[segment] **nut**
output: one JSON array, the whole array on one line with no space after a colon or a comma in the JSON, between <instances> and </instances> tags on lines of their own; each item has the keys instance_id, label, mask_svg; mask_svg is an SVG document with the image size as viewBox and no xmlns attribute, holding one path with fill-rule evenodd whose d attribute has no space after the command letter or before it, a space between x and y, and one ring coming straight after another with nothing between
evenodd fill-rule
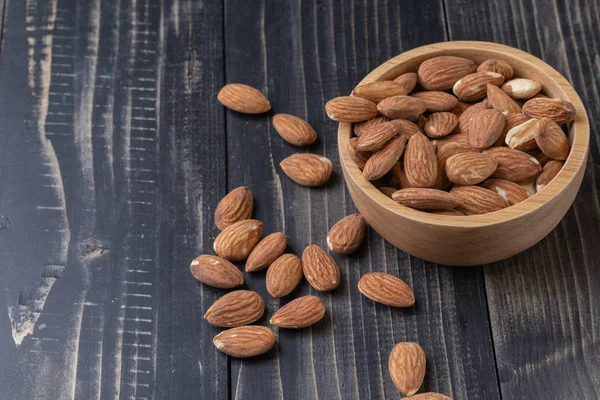
<instances>
[{"instance_id":1,"label":"nut","mask_svg":"<svg viewBox=\"0 0 600 400\"><path fill-rule=\"evenodd\" d=\"M540 119L545 117L551 119L559 125L561 125L574 119L576 115L576 111L573 105L568 101L560 99L538 98L534 98L527 101L523 106L523 114L530 118L536 118Z\"/></svg>"},{"instance_id":2,"label":"nut","mask_svg":"<svg viewBox=\"0 0 600 400\"><path fill-rule=\"evenodd\" d=\"M409 73L405 73L401 75L394 79L394 82L396 82L400 84L404 87L406 94L411 93L414 88L416 85L418 80L418 76L416 73L410 72Z\"/></svg>"},{"instance_id":3,"label":"nut","mask_svg":"<svg viewBox=\"0 0 600 400\"><path fill-rule=\"evenodd\" d=\"M303 276L302 265L300 258L292 254L284 254L275 260L269 267L266 274L266 286L267 290L271 296L276 298L285 296L292 292L300 282Z\"/></svg>"},{"instance_id":4,"label":"nut","mask_svg":"<svg viewBox=\"0 0 600 400\"><path fill-rule=\"evenodd\" d=\"M453 90L454 94L458 97L459 100L468 102L480 100L486 96L487 90L487 84L491 84L497 86L501 85L505 78L500 74L493 72L477 72L466 76L455 83Z\"/></svg>"},{"instance_id":5,"label":"nut","mask_svg":"<svg viewBox=\"0 0 600 400\"><path fill-rule=\"evenodd\" d=\"M453 209L459 206L460 202L446 191L436 189L424 188L407 188L396 191L392 196L393 200L405 206L421 210L442 210Z\"/></svg>"},{"instance_id":6,"label":"nut","mask_svg":"<svg viewBox=\"0 0 600 400\"><path fill-rule=\"evenodd\" d=\"M373 102L377 103L386 98L399 95L407 95L410 91L407 91L405 86L397 82L391 81L378 81L366 84L365 84L358 87L352 91L352 95L364 98Z\"/></svg>"},{"instance_id":7,"label":"nut","mask_svg":"<svg viewBox=\"0 0 600 400\"><path fill-rule=\"evenodd\" d=\"M477 186L456 186L451 189L450 194L456 198L462 204L456 209L467 215L483 214L500 210L508 206L508 203L498 194L488 189Z\"/></svg>"},{"instance_id":8,"label":"nut","mask_svg":"<svg viewBox=\"0 0 600 400\"><path fill-rule=\"evenodd\" d=\"M363 169L368 159L372 156L372 152L360 151L356 149L357 143L359 139L354 137L349 140L348 148L348 152L350 157L357 165L361 169Z\"/></svg>"},{"instance_id":9,"label":"nut","mask_svg":"<svg viewBox=\"0 0 600 400\"><path fill-rule=\"evenodd\" d=\"M217 256L209 255L201 255L191 262L190 269L193 276L198 280L210 286L223 289L228 289L242 285L244 281L243 276L239 269L234 265L228 261Z\"/></svg>"},{"instance_id":10,"label":"nut","mask_svg":"<svg viewBox=\"0 0 600 400\"><path fill-rule=\"evenodd\" d=\"M245 268L246 272L251 272L261 270L267 267L283 253L287 245L287 236L283 233L277 232L269 235L262 239L254 248L248 257Z\"/></svg>"},{"instance_id":11,"label":"nut","mask_svg":"<svg viewBox=\"0 0 600 400\"><path fill-rule=\"evenodd\" d=\"M257 220L250 219L237 222L224 229L215 239L213 247L215 252L221 257L227 260L235 262L245 260L262 236L263 224Z\"/></svg>"},{"instance_id":12,"label":"nut","mask_svg":"<svg viewBox=\"0 0 600 400\"><path fill-rule=\"evenodd\" d=\"M487 98L492 108L496 109L506 116L509 113L521 113L521 107L501 89L496 86L487 83Z\"/></svg>"},{"instance_id":13,"label":"nut","mask_svg":"<svg viewBox=\"0 0 600 400\"><path fill-rule=\"evenodd\" d=\"M426 357L424 351L417 343L407 342L403 342L395 345L391 352L389 359L388 367L391 378L397 388L406 396L412 396L418 391L422 384L425 375L426 365Z\"/></svg>"},{"instance_id":14,"label":"nut","mask_svg":"<svg viewBox=\"0 0 600 400\"><path fill-rule=\"evenodd\" d=\"M332 163L328 158L314 154L302 153L297 153L281 161L280 165L284 173L291 179L300 185L309 186L319 186L324 184L330 179L332 172Z\"/></svg>"},{"instance_id":15,"label":"nut","mask_svg":"<svg viewBox=\"0 0 600 400\"><path fill-rule=\"evenodd\" d=\"M310 124L301 118L288 114L276 114L273 118L273 125L275 129L283 139L292 144L298 146L308 146L315 142L317 138L317 134Z\"/></svg>"},{"instance_id":16,"label":"nut","mask_svg":"<svg viewBox=\"0 0 600 400\"><path fill-rule=\"evenodd\" d=\"M341 96L328 101L325 107L328 117L333 120L340 122L358 122L367 120L376 116L377 114L377 105L369 100L354 96Z\"/></svg>"},{"instance_id":17,"label":"nut","mask_svg":"<svg viewBox=\"0 0 600 400\"><path fill-rule=\"evenodd\" d=\"M265 113L271 109L271 105L267 99L261 92L254 88L244 84L235 83L225 85L219 92L217 96L218 100L226 107L240 113L255 114Z\"/></svg>"},{"instance_id":18,"label":"nut","mask_svg":"<svg viewBox=\"0 0 600 400\"><path fill-rule=\"evenodd\" d=\"M474 185L483 181L493 174L499 162L484 154L476 152L462 152L448 158L446 162L446 173L450 181L458 185Z\"/></svg>"},{"instance_id":19,"label":"nut","mask_svg":"<svg viewBox=\"0 0 600 400\"><path fill-rule=\"evenodd\" d=\"M496 110L492 109L484 109L476 112L465 124L469 137L469 141L472 146L477 149L484 149L492 146L501 135L504 127L505 121L503 114Z\"/></svg>"},{"instance_id":20,"label":"nut","mask_svg":"<svg viewBox=\"0 0 600 400\"><path fill-rule=\"evenodd\" d=\"M329 291L338 287L340 283L340 272L338 267L334 260L324 251L319 247L315 245L310 245L303 250L302 261L304 275L311 286L318 291Z\"/></svg>"},{"instance_id":21,"label":"nut","mask_svg":"<svg viewBox=\"0 0 600 400\"><path fill-rule=\"evenodd\" d=\"M513 149L524 151L528 151L537 148L536 137L536 128L539 120L535 118L532 118L514 127L507 132L505 139L506 144Z\"/></svg>"},{"instance_id":22,"label":"nut","mask_svg":"<svg viewBox=\"0 0 600 400\"><path fill-rule=\"evenodd\" d=\"M406 137L402 135L392 140L383 148L372 155L367 161L363 170L363 174L367 180L375 180L380 178L390 171L393 166L398 162L405 148L406 142Z\"/></svg>"},{"instance_id":23,"label":"nut","mask_svg":"<svg viewBox=\"0 0 600 400\"><path fill-rule=\"evenodd\" d=\"M477 66L473 61L462 57L448 56L438 56L425 61L419 66L418 71L419 83L427 90L437 90L444 91L452 88L457 81L467 75L475 71Z\"/></svg>"},{"instance_id":24,"label":"nut","mask_svg":"<svg viewBox=\"0 0 600 400\"><path fill-rule=\"evenodd\" d=\"M529 79L521 78L516 78L518 79L513 79L506 82L501 86L502 90L506 92L511 98L523 100L532 98L538 94L542 88L542 85L538 82Z\"/></svg>"},{"instance_id":25,"label":"nut","mask_svg":"<svg viewBox=\"0 0 600 400\"><path fill-rule=\"evenodd\" d=\"M533 157L528 154L521 151L503 147L496 147L485 150L484 153L494 159L499 163L493 176L494 178L503 179L515 182L519 182L538 176L541 171L541 167L538 161Z\"/></svg>"},{"instance_id":26,"label":"nut","mask_svg":"<svg viewBox=\"0 0 600 400\"><path fill-rule=\"evenodd\" d=\"M484 62L477 67L477 72L493 72L501 74L505 80L510 80L513 76L513 69L511 65L501 60L493 59L489 59Z\"/></svg>"},{"instance_id":27,"label":"nut","mask_svg":"<svg viewBox=\"0 0 600 400\"><path fill-rule=\"evenodd\" d=\"M510 181L499 179L489 179L484 182L484 187L497 193L512 206L520 202L526 200L530 196L529 192L525 188L518 184Z\"/></svg>"},{"instance_id":28,"label":"nut","mask_svg":"<svg viewBox=\"0 0 600 400\"><path fill-rule=\"evenodd\" d=\"M430 187L435 184L437 177L437 161L434 148L425 135L418 133L411 137L406 147L406 151L404 157L404 169L409 184L413 187Z\"/></svg>"},{"instance_id":29,"label":"nut","mask_svg":"<svg viewBox=\"0 0 600 400\"><path fill-rule=\"evenodd\" d=\"M453 109L456 105L458 103L458 99L454 96L445 92L439 91L426 91L422 92L413 93L411 96L419 99L423 101L427 107L427 111L432 112L438 112L449 111Z\"/></svg>"},{"instance_id":30,"label":"nut","mask_svg":"<svg viewBox=\"0 0 600 400\"><path fill-rule=\"evenodd\" d=\"M254 200L252 193L247 186L242 186L233 190L224 197L219 203L216 208L214 216L215 225L221 230L239 221L251 218L252 212L253 212Z\"/></svg>"},{"instance_id":31,"label":"nut","mask_svg":"<svg viewBox=\"0 0 600 400\"><path fill-rule=\"evenodd\" d=\"M559 125L549 118L541 118L537 124L535 131L535 141L544 154L553 159L563 161L567 159L570 151L570 144L567 137Z\"/></svg>"},{"instance_id":32,"label":"nut","mask_svg":"<svg viewBox=\"0 0 600 400\"><path fill-rule=\"evenodd\" d=\"M536 184L536 189L538 193L541 190L553 180L563 167L564 162L551 160L544 167L541 174L537 177Z\"/></svg>"},{"instance_id":33,"label":"nut","mask_svg":"<svg viewBox=\"0 0 600 400\"><path fill-rule=\"evenodd\" d=\"M379 115L375 117L361 122L359 122L354 124L353 130L355 135L359 137L364 133L376 127L380 124L390 120L385 116Z\"/></svg>"},{"instance_id":34,"label":"nut","mask_svg":"<svg viewBox=\"0 0 600 400\"><path fill-rule=\"evenodd\" d=\"M415 301L413 292L405 282L398 278L387 273L371 272L362 276L358 283L358 290L369 299L393 307L409 307L413 305Z\"/></svg>"},{"instance_id":35,"label":"nut","mask_svg":"<svg viewBox=\"0 0 600 400\"><path fill-rule=\"evenodd\" d=\"M215 326L228 328L250 324L258 320L264 314L264 303L259 294L253 291L243 290L237 290L226 294L213 303L213 304L206 312L204 316L208 323Z\"/></svg>"},{"instance_id":36,"label":"nut","mask_svg":"<svg viewBox=\"0 0 600 400\"><path fill-rule=\"evenodd\" d=\"M270 323L281 328L290 328L295 329L304 328L313 325L322 319L325 314L325 308L323 303L319 297L308 295L293 300L278 310L270 319Z\"/></svg>"},{"instance_id":37,"label":"nut","mask_svg":"<svg viewBox=\"0 0 600 400\"><path fill-rule=\"evenodd\" d=\"M454 114L450 112L438 112L431 114L424 125L424 130L428 137L433 138L438 138L446 136L451 133L455 130L458 124L458 117Z\"/></svg>"},{"instance_id":38,"label":"nut","mask_svg":"<svg viewBox=\"0 0 600 400\"><path fill-rule=\"evenodd\" d=\"M426 111L426 104L421 100L411 96L393 96L385 99L378 103L377 106L378 111L383 114L392 119L409 119L416 120L419 115Z\"/></svg>"},{"instance_id":39,"label":"nut","mask_svg":"<svg viewBox=\"0 0 600 400\"><path fill-rule=\"evenodd\" d=\"M342 254L350 254L357 250L364 238L366 230L366 225L363 215L356 213L347 216L338 221L329 231L327 237L327 244L330 251Z\"/></svg>"},{"instance_id":40,"label":"nut","mask_svg":"<svg viewBox=\"0 0 600 400\"><path fill-rule=\"evenodd\" d=\"M255 325L249 325L234 328L221 332L213 338L213 342L218 350L232 357L241 358L253 357L265 353L271 349L275 342L275 335L273 331L266 327Z\"/></svg>"}]
</instances>

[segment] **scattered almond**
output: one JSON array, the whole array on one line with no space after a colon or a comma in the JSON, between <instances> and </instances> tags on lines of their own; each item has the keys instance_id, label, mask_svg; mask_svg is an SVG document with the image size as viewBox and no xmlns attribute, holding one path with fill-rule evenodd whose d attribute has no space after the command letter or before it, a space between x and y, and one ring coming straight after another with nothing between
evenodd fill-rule
<instances>
[{"instance_id":1,"label":"scattered almond","mask_svg":"<svg viewBox=\"0 0 600 400\"><path fill-rule=\"evenodd\" d=\"M413 292L405 282L396 277L386 273L374 272L370 272L362 276L358 283L358 290L369 299L393 307L409 307L413 305L415 301Z\"/></svg>"},{"instance_id":2,"label":"scattered almond","mask_svg":"<svg viewBox=\"0 0 600 400\"><path fill-rule=\"evenodd\" d=\"M275 129L283 139L292 144L298 146L308 146L315 142L317 138L317 134L310 124L301 118L288 114L276 114L273 118L273 125Z\"/></svg>"},{"instance_id":3,"label":"scattered almond","mask_svg":"<svg viewBox=\"0 0 600 400\"><path fill-rule=\"evenodd\" d=\"M511 65L501 60L493 59L489 59L484 62L477 67L477 72L493 72L501 74L505 80L510 80L513 76L513 69Z\"/></svg>"},{"instance_id":4,"label":"scattered almond","mask_svg":"<svg viewBox=\"0 0 600 400\"><path fill-rule=\"evenodd\" d=\"M489 179L484 182L484 187L497 193L505 200L507 201L510 206L514 205L525 200L530 196L529 192L525 188L518 184L510 181L499 179Z\"/></svg>"},{"instance_id":5,"label":"scattered almond","mask_svg":"<svg viewBox=\"0 0 600 400\"><path fill-rule=\"evenodd\" d=\"M456 82L453 88L453 93L457 96L459 100L468 102L480 100L486 96L487 90L487 84L491 84L497 86L501 85L505 78L500 74L493 72L476 72L462 78Z\"/></svg>"},{"instance_id":6,"label":"scattered almond","mask_svg":"<svg viewBox=\"0 0 600 400\"><path fill-rule=\"evenodd\" d=\"M404 94L409 94L414 89L416 85L418 80L418 76L417 74L412 72L408 72L401 75L394 79L394 82L396 82L402 85L406 93Z\"/></svg>"},{"instance_id":7,"label":"scattered almond","mask_svg":"<svg viewBox=\"0 0 600 400\"><path fill-rule=\"evenodd\" d=\"M280 165L284 173L291 179L300 185L309 186L319 186L324 184L330 179L332 172L332 163L328 158L314 154L304 153L297 153L281 161Z\"/></svg>"},{"instance_id":8,"label":"scattered almond","mask_svg":"<svg viewBox=\"0 0 600 400\"><path fill-rule=\"evenodd\" d=\"M540 119L545 117L551 119L559 125L561 125L574 119L576 115L576 111L573 105L568 101L560 99L538 98L534 98L527 101L523 106L523 113L530 118L536 118Z\"/></svg>"},{"instance_id":9,"label":"scattered almond","mask_svg":"<svg viewBox=\"0 0 600 400\"><path fill-rule=\"evenodd\" d=\"M528 151L537 147L535 136L536 136L536 128L539 120L535 118L532 118L514 127L507 132L505 140L506 143L510 148L523 151Z\"/></svg>"},{"instance_id":10,"label":"scattered almond","mask_svg":"<svg viewBox=\"0 0 600 400\"><path fill-rule=\"evenodd\" d=\"M245 260L262 236L263 224L257 220L250 219L237 222L224 229L215 239L213 247L215 252L221 257L227 260L235 262Z\"/></svg>"},{"instance_id":11,"label":"scattered almond","mask_svg":"<svg viewBox=\"0 0 600 400\"><path fill-rule=\"evenodd\" d=\"M321 299L315 296L307 295L293 300L278 310L270 319L270 323L281 328L290 328L295 329L304 328L313 325L322 319L325 314L325 307Z\"/></svg>"},{"instance_id":12,"label":"scattered almond","mask_svg":"<svg viewBox=\"0 0 600 400\"><path fill-rule=\"evenodd\" d=\"M221 289L229 289L243 284L244 280L241 271L234 265L228 261L217 256L209 255L201 255L191 262L190 269L193 276L202 283Z\"/></svg>"},{"instance_id":13,"label":"scattered almond","mask_svg":"<svg viewBox=\"0 0 600 400\"><path fill-rule=\"evenodd\" d=\"M221 230L239 221L251 218L254 205L254 199L252 194L247 186L242 186L233 190L224 197L219 203L216 208L214 216L215 225Z\"/></svg>"},{"instance_id":14,"label":"scattered almond","mask_svg":"<svg viewBox=\"0 0 600 400\"><path fill-rule=\"evenodd\" d=\"M541 173L537 178L536 183L536 189L538 193L541 190L552 181L562 168L565 162L551 160L544 167Z\"/></svg>"},{"instance_id":15,"label":"scattered almond","mask_svg":"<svg viewBox=\"0 0 600 400\"><path fill-rule=\"evenodd\" d=\"M505 121L503 114L496 110L492 109L484 109L476 112L466 123L466 129L468 133L470 145L477 149L484 149L493 145L501 135L504 127Z\"/></svg>"},{"instance_id":16,"label":"scattered almond","mask_svg":"<svg viewBox=\"0 0 600 400\"><path fill-rule=\"evenodd\" d=\"M347 216L338 221L329 231L327 237L327 244L330 251L342 254L350 254L357 250L364 238L366 230L366 225L363 215L356 213Z\"/></svg>"},{"instance_id":17,"label":"scattered almond","mask_svg":"<svg viewBox=\"0 0 600 400\"><path fill-rule=\"evenodd\" d=\"M254 88L244 84L235 83L225 85L219 92L217 98L225 107L241 113L254 114L264 113L270 110L271 106L268 100L261 92Z\"/></svg>"},{"instance_id":18,"label":"scattered almond","mask_svg":"<svg viewBox=\"0 0 600 400\"><path fill-rule=\"evenodd\" d=\"M251 272L261 270L266 268L284 252L287 245L287 236L283 233L277 232L269 235L262 239L254 248L248 257L245 268L246 272Z\"/></svg>"},{"instance_id":19,"label":"scattered almond","mask_svg":"<svg viewBox=\"0 0 600 400\"><path fill-rule=\"evenodd\" d=\"M446 173L450 181L458 185L474 185L483 181L493 174L499 162L484 154L476 152L462 152L448 158L446 162Z\"/></svg>"},{"instance_id":20,"label":"scattered almond","mask_svg":"<svg viewBox=\"0 0 600 400\"><path fill-rule=\"evenodd\" d=\"M364 177L368 180L375 180L380 178L390 171L393 166L398 162L406 146L406 137L401 135L392 140L383 148L372 155L367 161L363 170Z\"/></svg>"},{"instance_id":21,"label":"scattered almond","mask_svg":"<svg viewBox=\"0 0 600 400\"><path fill-rule=\"evenodd\" d=\"M521 107L501 89L498 87L487 83L487 98L492 108L496 109L506 116L509 113L521 113Z\"/></svg>"},{"instance_id":22,"label":"scattered almond","mask_svg":"<svg viewBox=\"0 0 600 400\"><path fill-rule=\"evenodd\" d=\"M371 83L365 84L358 87L352 91L352 95L364 98L373 102L377 103L386 98L399 95L406 95L410 92L406 90L404 85L394 81L377 81Z\"/></svg>"},{"instance_id":23,"label":"scattered almond","mask_svg":"<svg viewBox=\"0 0 600 400\"><path fill-rule=\"evenodd\" d=\"M407 188L396 191L392 196L393 200L405 206L421 210L440 210L453 209L459 206L460 202L446 191L436 189L424 188Z\"/></svg>"},{"instance_id":24,"label":"scattered almond","mask_svg":"<svg viewBox=\"0 0 600 400\"><path fill-rule=\"evenodd\" d=\"M395 345L391 352L389 359L388 369L393 382L400 392L407 396L411 396L415 394L422 385L426 369L426 357L424 351L417 343L407 342L403 342Z\"/></svg>"},{"instance_id":25,"label":"scattered almond","mask_svg":"<svg viewBox=\"0 0 600 400\"><path fill-rule=\"evenodd\" d=\"M556 160L566 160L570 151L570 145L569 140L559 125L549 118L541 118L537 124L535 131L535 139L536 143L543 153L549 157Z\"/></svg>"},{"instance_id":26,"label":"scattered almond","mask_svg":"<svg viewBox=\"0 0 600 400\"><path fill-rule=\"evenodd\" d=\"M421 100L411 96L394 96L392 97L388 97L377 104L377 109L383 114L392 119L409 119L416 120L419 115L426 111L426 104Z\"/></svg>"},{"instance_id":27,"label":"scattered almond","mask_svg":"<svg viewBox=\"0 0 600 400\"><path fill-rule=\"evenodd\" d=\"M541 167L539 163L535 158L524 152L504 147L493 147L483 152L497 161L498 165L493 176L494 178L503 179L515 182L519 182L535 177L541 173Z\"/></svg>"},{"instance_id":28,"label":"scattered almond","mask_svg":"<svg viewBox=\"0 0 600 400\"><path fill-rule=\"evenodd\" d=\"M272 263L269 267L266 274L266 286L267 290L271 296L276 298L286 296L294 290L300 282L303 276L301 259L294 254L283 254Z\"/></svg>"},{"instance_id":29,"label":"scattered almond","mask_svg":"<svg viewBox=\"0 0 600 400\"><path fill-rule=\"evenodd\" d=\"M437 112L430 115L425 124L423 128L428 137L433 138L438 138L446 136L451 133L455 130L458 124L458 117L454 114L450 112Z\"/></svg>"},{"instance_id":30,"label":"scattered almond","mask_svg":"<svg viewBox=\"0 0 600 400\"><path fill-rule=\"evenodd\" d=\"M218 350L232 357L241 358L253 357L265 353L271 349L275 342L275 335L273 331L266 327L255 325L249 325L247 326L241 326L226 330L220 333L213 338L213 342Z\"/></svg>"},{"instance_id":31,"label":"scattered almond","mask_svg":"<svg viewBox=\"0 0 600 400\"><path fill-rule=\"evenodd\" d=\"M448 56L439 56L427 60L419 65L418 72L419 83L427 90L439 90L444 91L452 88L458 80L471 73L477 69L477 65L471 60L462 57Z\"/></svg>"},{"instance_id":32,"label":"scattered almond","mask_svg":"<svg viewBox=\"0 0 600 400\"><path fill-rule=\"evenodd\" d=\"M334 260L324 251L316 245L310 245L303 250L302 261L304 275L311 286L318 291L329 291L338 287L340 283L340 272L338 267Z\"/></svg>"},{"instance_id":33,"label":"scattered almond","mask_svg":"<svg viewBox=\"0 0 600 400\"><path fill-rule=\"evenodd\" d=\"M461 204L457 209L467 215L471 215L488 213L500 210L508 206L508 203L498 194L488 189L477 186L456 186L451 189L450 194L456 198Z\"/></svg>"},{"instance_id":34,"label":"scattered almond","mask_svg":"<svg viewBox=\"0 0 600 400\"><path fill-rule=\"evenodd\" d=\"M367 120L376 116L378 112L376 104L360 97L352 96L341 96L328 101L325 107L328 117L333 120L340 122L358 122Z\"/></svg>"},{"instance_id":35,"label":"scattered almond","mask_svg":"<svg viewBox=\"0 0 600 400\"><path fill-rule=\"evenodd\" d=\"M542 88L542 85L538 82L529 79L521 78L516 78L518 79L513 79L506 82L501 86L502 90L506 92L511 98L516 99L524 100L532 98L538 94Z\"/></svg>"},{"instance_id":36,"label":"scattered almond","mask_svg":"<svg viewBox=\"0 0 600 400\"><path fill-rule=\"evenodd\" d=\"M257 320L264 314L264 303L259 294L253 291L243 290L238 290L227 293L212 304L203 317L212 325L227 328L251 324Z\"/></svg>"},{"instance_id":37,"label":"scattered almond","mask_svg":"<svg viewBox=\"0 0 600 400\"><path fill-rule=\"evenodd\" d=\"M412 136L408 142L404 157L404 169L408 181L411 187L430 187L435 184L437 177L437 161L434 148L425 135L419 133Z\"/></svg>"},{"instance_id":38,"label":"scattered almond","mask_svg":"<svg viewBox=\"0 0 600 400\"><path fill-rule=\"evenodd\" d=\"M438 112L449 111L453 109L458 103L458 99L454 96L445 92L441 91L424 91L411 94L412 97L416 97L424 102L429 112Z\"/></svg>"}]
</instances>

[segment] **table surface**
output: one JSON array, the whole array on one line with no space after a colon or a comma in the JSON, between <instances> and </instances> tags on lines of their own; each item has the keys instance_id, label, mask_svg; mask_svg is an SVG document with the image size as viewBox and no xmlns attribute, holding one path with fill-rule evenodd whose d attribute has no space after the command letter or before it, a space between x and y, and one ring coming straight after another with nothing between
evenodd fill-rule
<instances>
[{"instance_id":1,"label":"table surface","mask_svg":"<svg viewBox=\"0 0 600 400\"><path fill-rule=\"evenodd\" d=\"M0 287L0 399L191 399L399 399L386 367L389 353L395 342L417 341L428 355L424 389L463 399L600 399L600 204L600 138L596 120L600 119L600 2L579 0L546 2L542 0L466 1L380 0L375 2L204 0L0 0L4 12L0 60ZM220 331L203 321L203 313L223 292L197 283L188 272L191 259L210 251L217 232L212 217L220 197L237 186L248 185L256 197L255 217L264 222L265 232L283 231L289 236L290 250L298 255L309 242L324 246L328 228L355 209L343 184L336 146L336 124L325 117L324 103L348 92L372 69L402 51L433 42L467 39L500 42L528 51L554 66L573 84L586 105L592 128L590 155L583 184L572 208L552 233L533 248L507 260L483 267L457 268L433 265L396 250L371 229L358 252L348 257L334 256L342 271L342 285L331 293L319 293L328 310L325 319L314 327L298 331L278 330L278 347L265 355L248 360L230 359L215 349L211 338ZM215 98L225 82L243 82L258 88L270 98L274 112L292 113L307 119L319 133L319 141L308 149L333 160L334 178L324 188L309 189L295 184L282 173L278 162L299 150L283 141L272 128L271 115L248 116L226 111ZM407 309L392 309L369 301L356 290L357 279L367 271L386 271L402 278L414 289L417 305ZM246 286L264 296L268 315L295 296L314 293L306 283L285 299L271 299L265 290L264 273L246 274Z\"/></svg>"}]
</instances>

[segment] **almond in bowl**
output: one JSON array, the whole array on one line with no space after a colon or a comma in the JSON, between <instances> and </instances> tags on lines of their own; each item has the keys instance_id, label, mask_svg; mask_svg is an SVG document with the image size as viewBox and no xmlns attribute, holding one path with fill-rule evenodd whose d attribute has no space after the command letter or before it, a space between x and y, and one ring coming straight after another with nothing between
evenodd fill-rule
<instances>
[{"instance_id":1,"label":"almond in bowl","mask_svg":"<svg viewBox=\"0 0 600 400\"><path fill-rule=\"evenodd\" d=\"M428 261L449 265L477 265L501 260L525 250L543 238L557 225L573 202L582 181L589 145L589 123L581 100L567 81L551 67L532 55L504 45L482 42L445 42L421 47L402 54L386 62L372 72L354 89L352 96L361 98L348 103L345 97L331 102L328 115L339 122L338 140L341 163L346 183L356 206L367 222L387 240L402 250ZM418 85L408 85L403 92L397 85L375 82L399 82L416 74ZM386 188L386 195L372 184L373 179ZM343 108L344 101L353 107ZM553 168L544 168L549 162Z\"/></svg>"}]
</instances>

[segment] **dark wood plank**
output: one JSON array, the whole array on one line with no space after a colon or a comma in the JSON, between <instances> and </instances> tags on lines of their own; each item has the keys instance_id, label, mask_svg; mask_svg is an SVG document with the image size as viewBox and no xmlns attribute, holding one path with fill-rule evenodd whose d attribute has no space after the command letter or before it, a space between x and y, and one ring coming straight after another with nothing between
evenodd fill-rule
<instances>
[{"instance_id":1,"label":"dark wood plank","mask_svg":"<svg viewBox=\"0 0 600 400\"><path fill-rule=\"evenodd\" d=\"M319 141L307 150L330 157L334 166L334 177L325 187L313 189L298 186L284 175L278 165L283 158L302 150L285 143L272 128L269 116L249 116L227 111L228 189L243 185L249 185L256 197L256 217L265 223L265 234L283 230L289 237L290 251L300 255L307 244L314 243L324 247L328 227L355 209L344 188L336 148L336 124L326 118L323 108L329 98L348 93L356 83L372 69L396 54L421 44L445 40L443 13L440 3L412 1L407 2L351 3L342 7L333 2L262 2L258 4L235 0L226 0L225 5L225 39L226 81L248 83L267 93L275 112L293 113L307 119L319 133ZM326 318L314 327L300 331L278 330L279 348L256 360L231 360L231 392L234 399L284 398L299 399L391 399L399 396L388 375L387 360L393 344L402 341L416 341L422 344L428 357L426 389L443 392L456 398L499 398L481 269L439 267L410 257L386 243L372 230L365 243L352 257L335 256L343 275L341 287L330 293L316 293L305 283L291 295L281 301L271 299L265 290L264 273L246 274L246 286L261 293L266 300L268 315L293 298L310 293L321 296L328 310ZM360 276L370 270L387 271L404 279L415 289L417 306L404 310L392 310L367 300L355 289Z\"/></svg>"},{"instance_id":2,"label":"dark wood plank","mask_svg":"<svg viewBox=\"0 0 600 400\"><path fill-rule=\"evenodd\" d=\"M485 268L485 278L502 394L504 398L562 398L595 399L600 397L600 353L598 338L600 334L600 293L596 287L600 277L600 208L599 204L600 168L600 132L596 124L592 122L590 154L586 173L582 186L573 206L564 219L550 235L531 249L515 257ZM523 49L541 58L557 69L572 83L584 102L591 121L600 119L600 109L598 72L600 33L597 28L600 21L598 1L549 2L534 0L508 1L502 5L492 2L473 3L462 0L446 0L451 39L485 40L503 43Z\"/></svg>"},{"instance_id":3,"label":"dark wood plank","mask_svg":"<svg viewBox=\"0 0 600 400\"><path fill-rule=\"evenodd\" d=\"M3 144L0 148L0 283L3 295L0 299L0 388L3 398L20 399L113 398L193 398L200 393L211 399L228 398L228 365L211 343L215 331L202 325L203 307L219 296L190 278L188 263L209 244L216 231L207 222L218 199L225 193L225 137L213 133L224 130L223 110L204 106L213 100L223 81L222 4L213 2L129 0L32 0L9 2L3 38L4 45L0 67L0 110Z\"/></svg>"}]
</instances>

